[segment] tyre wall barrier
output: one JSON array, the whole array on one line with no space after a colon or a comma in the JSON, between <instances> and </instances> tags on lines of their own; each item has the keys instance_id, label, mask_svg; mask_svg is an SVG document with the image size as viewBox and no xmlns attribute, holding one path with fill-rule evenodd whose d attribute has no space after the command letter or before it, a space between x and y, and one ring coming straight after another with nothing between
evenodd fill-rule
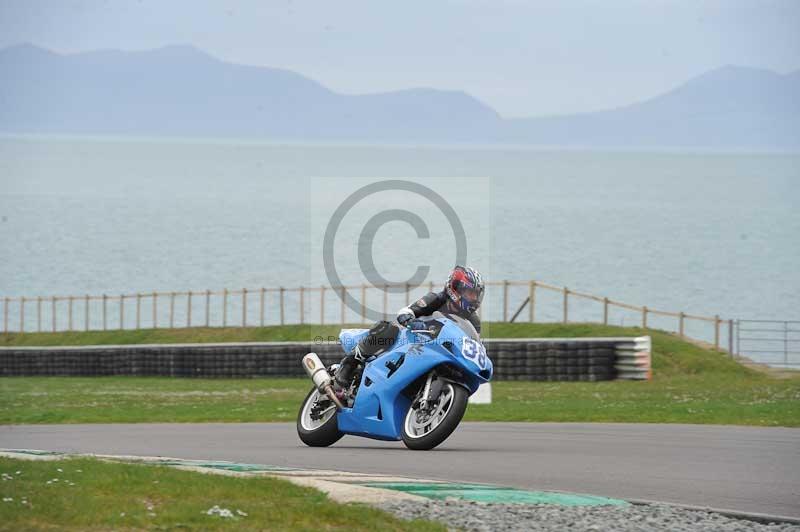
<instances>
[{"instance_id":1,"label":"tyre wall barrier","mask_svg":"<svg viewBox=\"0 0 800 532\"><path fill-rule=\"evenodd\" d=\"M192 344L55 347L0 347L0 376L108 376L113 375L191 377L300 377L305 375L301 362L302 356L311 351L316 352L326 365L340 361L343 355L341 347L335 343L319 345L309 342L272 342L266 343ZM494 365L495 380L580 381L598 381L616 379L650 379L650 337L633 338L507 339L485 340L487 352Z\"/></svg>"}]
</instances>

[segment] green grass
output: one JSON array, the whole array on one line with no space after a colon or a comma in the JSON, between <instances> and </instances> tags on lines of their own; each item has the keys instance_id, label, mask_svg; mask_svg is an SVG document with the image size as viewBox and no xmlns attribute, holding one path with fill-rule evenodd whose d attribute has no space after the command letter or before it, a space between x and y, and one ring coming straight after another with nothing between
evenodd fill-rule
<instances>
[{"instance_id":1,"label":"green grass","mask_svg":"<svg viewBox=\"0 0 800 532\"><path fill-rule=\"evenodd\" d=\"M42 333L16 333L0 334L0 346L42 346L97 345L150 344L187 343L242 342L275 341L301 341L312 340L317 336L337 338L341 327L337 325L320 326L316 325L289 325L252 328L207 328L159 329Z\"/></svg>"},{"instance_id":2,"label":"green grass","mask_svg":"<svg viewBox=\"0 0 800 532\"><path fill-rule=\"evenodd\" d=\"M336 325L294 325L242 328L238 327L218 328L195 327L191 328L127 330L43 333L10 333L0 334L0 346L57 346L191 343L282 341L312 341L318 337L335 340L343 326ZM483 324L482 337L489 338L534 337L624 336L630 336L653 333L637 327L621 327L590 324L516 323L512 324L488 322ZM343 327L365 327L351 324Z\"/></svg>"},{"instance_id":3,"label":"green grass","mask_svg":"<svg viewBox=\"0 0 800 532\"><path fill-rule=\"evenodd\" d=\"M779 379L743 366L724 353L703 348L660 331L581 324L486 324L485 337L551 337L652 335L654 380L645 382L620 381L598 382L494 382L492 405L470 405L466 420L496 421L654 422L669 423L702 423L800 427L800 378ZM185 422L214 422L293 421L310 383L305 379L190 379L114 377L15 377L0 379L0 423ZM5 345L41 345L227 341L309 340L318 335L336 335L339 326L290 326L253 329L204 329L10 335Z\"/></svg>"},{"instance_id":4,"label":"green grass","mask_svg":"<svg viewBox=\"0 0 800 532\"><path fill-rule=\"evenodd\" d=\"M66 459L54 461L32 461L0 458L0 472L10 476L0 481L0 530L43 530L57 528L61 530L156 529L303 530L392 531L445 530L442 526L424 521L406 522L364 505L338 504L328 500L326 495L314 489L297 486L283 480L264 477L248 478L222 476L183 471L161 466L113 463L92 459ZM236 517L227 518L205 513L215 505L229 509ZM239 515L238 510L248 515Z\"/></svg>"}]
</instances>

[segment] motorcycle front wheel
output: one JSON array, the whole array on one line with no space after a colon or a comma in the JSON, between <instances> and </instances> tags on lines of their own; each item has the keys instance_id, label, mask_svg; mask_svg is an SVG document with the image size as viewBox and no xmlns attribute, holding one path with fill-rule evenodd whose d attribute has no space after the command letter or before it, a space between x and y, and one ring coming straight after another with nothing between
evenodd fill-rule
<instances>
[{"instance_id":1,"label":"motorcycle front wheel","mask_svg":"<svg viewBox=\"0 0 800 532\"><path fill-rule=\"evenodd\" d=\"M436 404L424 409L410 407L403 424L402 439L405 445L411 450L430 450L442 443L453 432L460 422L466 410L469 395L467 390L459 385L448 382L443 387Z\"/></svg>"},{"instance_id":2,"label":"motorcycle front wheel","mask_svg":"<svg viewBox=\"0 0 800 532\"><path fill-rule=\"evenodd\" d=\"M306 397L301 406L297 420L297 430L299 438L308 446L317 447L328 447L343 437L343 433L339 431L335 405L314 387ZM312 416L312 411L319 401L331 403L326 407Z\"/></svg>"}]
</instances>

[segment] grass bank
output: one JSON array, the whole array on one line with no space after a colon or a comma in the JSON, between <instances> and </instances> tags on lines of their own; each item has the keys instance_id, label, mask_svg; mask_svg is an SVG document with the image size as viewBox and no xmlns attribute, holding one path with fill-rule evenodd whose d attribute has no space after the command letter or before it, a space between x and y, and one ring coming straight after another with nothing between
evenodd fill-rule
<instances>
[{"instance_id":1,"label":"grass bank","mask_svg":"<svg viewBox=\"0 0 800 532\"><path fill-rule=\"evenodd\" d=\"M0 530L52 530L167 529L304 530L391 531L444 530L442 526L424 521L405 522L365 505L343 505L334 503L318 490L296 486L284 480L268 478L242 478L203 474L156 466L112 463L91 459L68 459L53 461L31 461L0 458L0 516ZM215 506L229 510L233 516L226 517L207 512Z\"/></svg>"},{"instance_id":2,"label":"grass bank","mask_svg":"<svg viewBox=\"0 0 800 532\"><path fill-rule=\"evenodd\" d=\"M286 325L286 326L209 328L202 327L167 329L122 330L43 333L0 333L0 346L51 346L195 343L289 341L312 341L317 336L337 338L342 325ZM659 332L633 327L604 326L596 324L518 323L500 323L488 322L483 324L482 336L486 338L612 336L633 336L645 334L656 334ZM344 327L364 327L350 324Z\"/></svg>"},{"instance_id":3,"label":"grass bank","mask_svg":"<svg viewBox=\"0 0 800 532\"><path fill-rule=\"evenodd\" d=\"M466 420L502 421L649 422L672 423L705 423L774 426L800 426L800 378L777 379L743 366L724 353L706 349L659 331L584 324L487 324L484 337L555 337L652 335L654 378L648 382L615 381L594 383L578 382L494 382L492 405L470 405ZM213 422L293 421L300 403L309 386L307 379L191 379L104 377L93 378L15 377L0 379L0 423L167 422ZM287 326L247 329L191 329L10 335L4 339L5 345L63 345L244 341L310 340L317 336L336 335L339 326Z\"/></svg>"}]
</instances>

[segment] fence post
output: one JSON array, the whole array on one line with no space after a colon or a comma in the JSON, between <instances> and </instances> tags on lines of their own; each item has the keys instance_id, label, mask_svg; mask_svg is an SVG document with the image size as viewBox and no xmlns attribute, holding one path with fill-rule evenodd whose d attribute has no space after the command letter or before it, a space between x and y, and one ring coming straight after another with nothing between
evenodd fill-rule
<instances>
[{"instance_id":1,"label":"fence post","mask_svg":"<svg viewBox=\"0 0 800 532\"><path fill-rule=\"evenodd\" d=\"M789 333L788 325L788 321L784 321L784 365L788 366L788 331Z\"/></svg>"},{"instance_id":2,"label":"fence post","mask_svg":"<svg viewBox=\"0 0 800 532\"><path fill-rule=\"evenodd\" d=\"M324 326L325 314L325 286L321 284L320 289L320 324Z\"/></svg>"},{"instance_id":3,"label":"fence post","mask_svg":"<svg viewBox=\"0 0 800 532\"><path fill-rule=\"evenodd\" d=\"M23 295L20 299L20 333L24 333L24 322L25 312L24 310L25 298Z\"/></svg>"},{"instance_id":4,"label":"fence post","mask_svg":"<svg viewBox=\"0 0 800 532\"><path fill-rule=\"evenodd\" d=\"M684 312L680 312L679 315L679 335L682 339L684 336L684 328L685 316Z\"/></svg>"},{"instance_id":5,"label":"fence post","mask_svg":"<svg viewBox=\"0 0 800 532\"><path fill-rule=\"evenodd\" d=\"M124 330L124 303L125 295L121 293L120 297L119 322L120 326L120 330Z\"/></svg>"},{"instance_id":6,"label":"fence post","mask_svg":"<svg viewBox=\"0 0 800 532\"><path fill-rule=\"evenodd\" d=\"M435 282L431 281L429 283L429 292L433 292L434 290L434 283ZM480 307L479 308L480 310Z\"/></svg>"},{"instance_id":7,"label":"fence post","mask_svg":"<svg viewBox=\"0 0 800 532\"><path fill-rule=\"evenodd\" d=\"M569 291L567 287L563 287L563 323L568 323L568 303Z\"/></svg>"},{"instance_id":8,"label":"fence post","mask_svg":"<svg viewBox=\"0 0 800 532\"><path fill-rule=\"evenodd\" d=\"M366 323L367 319L366 318L366 285L362 284L361 289L361 313L362 323ZM408 305L409 292L408 294L408 282L406 285L406 300Z\"/></svg>"},{"instance_id":9,"label":"fence post","mask_svg":"<svg viewBox=\"0 0 800 532\"><path fill-rule=\"evenodd\" d=\"M140 317L141 301L141 297L142 297L141 293L137 293L136 296L136 315L135 322L136 328L138 331L141 327L140 328L141 321Z\"/></svg>"},{"instance_id":10,"label":"fence post","mask_svg":"<svg viewBox=\"0 0 800 532\"><path fill-rule=\"evenodd\" d=\"M281 286L279 290L280 294L280 325L284 325L285 320L284 307L284 296L285 288Z\"/></svg>"},{"instance_id":11,"label":"fence post","mask_svg":"<svg viewBox=\"0 0 800 532\"><path fill-rule=\"evenodd\" d=\"M604 297L603 300L603 323L604 325L608 325L609 312L609 301L608 297Z\"/></svg>"},{"instance_id":12,"label":"fence post","mask_svg":"<svg viewBox=\"0 0 800 532\"><path fill-rule=\"evenodd\" d=\"M728 323L728 350L731 357L735 356L734 355L733 338L733 320L729 318Z\"/></svg>"},{"instance_id":13,"label":"fence post","mask_svg":"<svg viewBox=\"0 0 800 532\"><path fill-rule=\"evenodd\" d=\"M187 296L187 316L186 327L189 328L191 327L192 309L192 296L193 294L191 290L189 290Z\"/></svg>"},{"instance_id":14,"label":"fence post","mask_svg":"<svg viewBox=\"0 0 800 532\"><path fill-rule=\"evenodd\" d=\"M73 327L73 296L69 296L68 301L68 331L72 331Z\"/></svg>"},{"instance_id":15,"label":"fence post","mask_svg":"<svg viewBox=\"0 0 800 532\"><path fill-rule=\"evenodd\" d=\"M305 304L305 289L302 285L299 289L300 305L299 303L300 321L300 325L304 324Z\"/></svg>"},{"instance_id":16,"label":"fence post","mask_svg":"<svg viewBox=\"0 0 800 532\"><path fill-rule=\"evenodd\" d=\"M242 328L247 326L246 320L247 322L247 289L243 287L242 294Z\"/></svg>"},{"instance_id":17,"label":"fence post","mask_svg":"<svg viewBox=\"0 0 800 532\"><path fill-rule=\"evenodd\" d=\"M208 288L205 293L205 326L207 329L210 325L210 298L211 292Z\"/></svg>"},{"instance_id":18,"label":"fence post","mask_svg":"<svg viewBox=\"0 0 800 532\"><path fill-rule=\"evenodd\" d=\"M642 311L642 328L645 329L647 328L648 309L647 306L643 306Z\"/></svg>"},{"instance_id":19,"label":"fence post","mask_svg":"<svg viewBox=\"0 0 800 532\"><path fill-rule=\"evenodd\" d=\"M345 286L341 286L340 289L341 314L341 324L344 325L346 318L346 307L345 303L346 295L346 290Z\"/></svg>"},{"instance_id":20,"label":"fence post","mask_svg":"<svg viewBox=\"0 0 800 532\"><path fill-rule=\"evenodd\" d=\"M4 317L3 321L4 325L3 330L4 333L8 333L8 314L9 298L5 296L4 301Z\"/></svg>"},{"instance_id":21,"label":"fence post","mask_svg":"<svg viewBox=\"0 0 800 532\"><path fill-rule=\"evenodd\" d=\"M41 316L42 312L41 310L42 306L42 302L45 299L40 297L39 300L39 308L40 320L41 322ZM42 326L40 323L39 328L40 332L42 330Z\"/></svg>"},{"instance_id":22,"label":"fence post","mask_svg":"<svg viewBox=\"0 0 800 532\"><path fill-rule=\"evenodd\" d=\"M175 291L171 292L170 293L169 327L170 329L174 328L174 313Z\"/></svg>"},{"instance_id":23,"label":"fence post","mask_svg":"<svg viewBox=\"0 0 800 532\"><path fill-rule=\"evenodd\" d=\"M265 326L264 325L265 309L265 295L266 289L262 286L260 293L260 297L259 322L261 327Z\"/></svg>"},{"instance_id":24,"label":"fence post","mask_svg":"<svg viewBox=\"0 0 800 532\"><path fill-rule=\"evenodd\" d=\"M107 330L107 295L103 293L102 298L102 316L103 330Z\"/></svg>"},{"instance_id":25,"label":"fence post","mask_svg":"<svg viewBox=\"0 0 800 532\"><path fill-rule=\"evenodd\" d=\"M223 288L223 321L222 325L223 327L227 327L227 305L228 291L226 287L224 290Z\"/></svg>"},{"instance_id":26,"label":"fence post","mask_svg":"<svg viewBox=\"0 0 800 532\"><path fill-rule=\"evenodd\" d=\"M503 312L502 314L504 323L508 321L508 281L504 279L503 284Z\"/></svg>"},{"instance_id":27,"label":"fence post","mask_svg":"<svg viewBox=\"0 0 800 532\"><path fill-rule=\"evenodd\" d=\"M87 293L87 295L85 295L84 318L85 324L85 330L87 331L89 330L89 326L90 310L89 311L90 303L90 297Z\"/></svg>"},{"instance_id":28,"label":"fence post","mask_svg":"<svg viewBox=\"0 0 800 532\"><path fill-rule=\"evenodd\" d=\"M388 296L389 286L388 284L384 284L383 299L383 310L384 320L388 320Z\"/></svg>"},{"instance_id":29,"label":"fence post","mask_svg":"<svg viewBox=\"0 0 800 532\"><path fill-rule=\"evenodd\" d=\"M535 320L535 295L536 283L533 279L529 284L529 322L533 323Z\"/></svg>"},{"instance_id":30,"label":"fence post","mask_svg":"<svg viewBox=\"0 0 800 532\"><path fill-rule=\"evenodd\" d=\"M52 332L56 332L57 328L56 311L56 303L57 299L54 295L51 299L51 312L52 328Z\"/></svg>"},{"instance_id":31,"label":"fence post","mask_svg":"<svg viewBox=\"0 0 800 532\"><path fill-rule=\"evenodd\" d=\"M721 322L719 315L715 315L714 322L715 320L715 332L714 341L715 349L719 349L719 345L720 325L720 320Z\"/></svg>"},{"instance_id":32,"label":"fence post","mask_svg":"<svg viewBox=\"0 0 800 532\"><path fill-rule=\"evenodd\" d=\"M152 297L153 301L152 302L152 321L153 329L158 328L157 309L157 296L158 296L157 292L153 292Z\"/></svg>"}]
</instances>

